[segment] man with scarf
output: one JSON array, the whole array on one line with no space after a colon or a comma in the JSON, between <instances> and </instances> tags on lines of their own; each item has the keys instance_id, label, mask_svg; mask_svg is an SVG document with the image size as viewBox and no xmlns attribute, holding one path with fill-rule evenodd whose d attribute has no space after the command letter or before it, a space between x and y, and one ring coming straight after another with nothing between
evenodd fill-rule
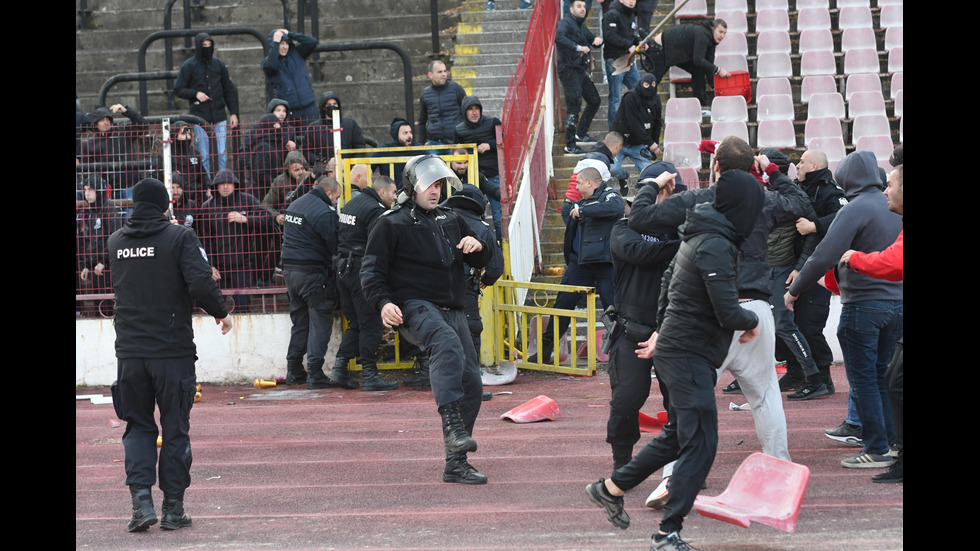
<instances>
[{"instance_id":1,"label":"man with scarf","mask_svg":"<svg viewBox=\"0 0 980 551\"><path fill-rule=\"evenodd\" d=\"M679 230L682 241L676 256L665 274L658 309L658 330L635 351L642 358L651 358L667 404L669 422L659 436L648 443L635 458L610 476L587 486L586 493L593 503L604 510L609 520L618 527L626 529L631 522L623 507L623 495L670 462L676 460L670 494L659 529L652 537L651 550L683 550L690 549L680 536L682 525L714 461L718 439L717 408L714 389L719 369L724 361L733 337L741 343L749 343L760 333L759 318L754 312L740 306L737 286L739 246L753 231L761 215L766 196L762 187L746 170L728 170L719 176L712 202L698 204L688 212Z\"/></svg>"},{"instance_id":2,"label":"man with scarf","mask_svg":"<svg viewBox=\"0 0 980 551\"><path fill-rule=\"evenodd\" d=\"M161 529L174 530L192 525L191 517L184 511L184 493L189 484L192 459L189 431L190 412L196 391L195 350L192 315L195 304L212 316L225 335L232 329L233 324L200 242L194 232L186 226L172 223L166 216L171 203L165 185L156 179L144 179L133 187L134 211L124 227L112 234L107 243L116 301L115 316L117 379L110 387L116 416L127 423L122 440L125 453L126 483L131 491L132 515L127 527L130 532L144 531L158 522L151 493L159 463L159 484L163 493ZM163 442L158 453L156 441L159 433L154 413L155 403L159 408L159 419Z\"/></svg>"},{"instance_id":3,"label":"man with scarf","mask_svg":"<svg viewBox=\"0 0 980 551\"><path fill-rule=\"evenodd\" d=\"M218 157L217 170L224 170L227 164L226 141L228 128L234 129L238 126L239 101L237 87L231 79L228 69L222 61L214 57L214 41L208 33L202 32L195 36L195 55L183 62L174 85L174 94L178 97L188 100L190 104L190 114L200 117L210 124L206 127L194 125L195 138L203 161L204 170L210 178L212 172L209 157L209 133L214 133Z\"/></svg>"}]
</instances>

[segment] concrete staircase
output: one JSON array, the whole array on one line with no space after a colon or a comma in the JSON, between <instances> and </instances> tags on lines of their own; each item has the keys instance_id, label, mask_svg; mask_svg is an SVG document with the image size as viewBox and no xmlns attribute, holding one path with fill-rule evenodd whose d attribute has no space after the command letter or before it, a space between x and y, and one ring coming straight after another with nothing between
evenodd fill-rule
<instances>
[{"instance_id":1,"label":"concrete staircase","mask_svg":"<svg viewBox=\"0 0 980 551\"><path fill-rule=\"evenodd\" d=\"M354 3L331 0L321 0L319 4L319 35L321 44L373 41L393 42L404 48L411 58L416 117L418 112L417 97L428 83L426 67L433 55L448 59L454 48L454 31L459 22L462 0L442 0L439 4L439 52L433 52L430 25L430 0L402 0L394 10L389 0L364 0ZM89 0L88 29L79 29L80 17L76 9L76 91L86 112L96 104L101 86L113 75L137 72L137 54L139 46L148 35L164 28L164 4L154 0ZM404 72L400 58L390 49L318 53L311 66L316 94L332 89L340 95L345 113L357 120L365 134L382 143L389 140L389 125L394 116L404 116ZM262 45L253 36L221 36L216 38L216 56L225 62L239 90L242 121L251 122L265 114L267 102L264 76L260 68L263 55ZM202 30L232 27L254 28L264 36L273 29L285 25L281 3L252 1L232 2L197 0L198 6L189 13L192 28ZM176 70L193 50L193 37L185 50L183 38L174 39L174 66L166 67L163 40L150 45L147 54L147 71ZM148 82L149 100L148 116L177 115L187 109L186 101L177 98L175 108L168 108L166 80ZM116 84L109 92L107 102L138 106L138 84ZM184 15L181 2L177 2L172 13L172 28L183 28ZM296 20L296 2L290 1L290 29L299 30ZM303 24L303 31L311 34L311 20Z\"/></svg>"}]
</instances>

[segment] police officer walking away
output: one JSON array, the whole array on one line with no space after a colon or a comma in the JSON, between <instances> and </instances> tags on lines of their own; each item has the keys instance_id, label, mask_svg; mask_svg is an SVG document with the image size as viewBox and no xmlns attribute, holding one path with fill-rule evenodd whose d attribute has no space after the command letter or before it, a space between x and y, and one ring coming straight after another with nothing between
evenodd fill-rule
<instances>
[{"instance_id":1,"label":"police officer walking away","mask_svg":"<svg viewBox=\"0 0 980 551\"><path fill-rule=\"evenodd\" d=\"M133 213L124 226L112 234L107 243L116 301L114 326L116 333L117 378L111 388L115 413L128 424L122 439L125 452L126 483L130 487L133 511L128 526L130 532L143 531L158 522L151 495L156 476L158 428L154 416L154 402L159 406L162 441L159 456L159 483L163 493L161 529L174 530L191 525L191 518L183 509L184 490L190 485L191 451L189 433L189 415L196 391L195 362L197 358L191 316L194 302L214 318L226 335L234 326L200 242L192 229L168 221L169 195L163 183L149 177L135 185L133 191Z\"/></svg>"},{"instance_id":2,"label":"police officer walking away","mask_svg":"<svg viewBox=\"0 0 980 551\"><path fill-rule=\"evenodd\" d=\"M422 155L411 158L405 165L401 194L402 207L381 215L369 237L361 269L361 282L365 298L379 310L385 327L399 327L399 333L429 356L431 387L442 421L446 457L443 481L467 484L485 484L488 478L467 463L466 454L477 450L477 443L471 436L482 402L482 383L479 363L464 312L466 278L463 264L482 269L490 257L489 244L479 240L464 220L456 213L438 205L443 186L451 184L456 191L462 187L458 177L437 155Z\"/></svg>"},{"instance_id":3,"label":"police officer walking away","mask_svg":"<svg viewBox=\"0 0 980 551\"><path fill-rule=\"evenodd\" d=\"M282 256L283 272L290 301L291 336L287 350L287 384L306 384L308 389L322 389L330 386L329 379L322 369L332 330L334 302L337 294L333 271L333 261L337 248L338 215L334 209L334 201L339 195L339 184L333 177L321 176L312 190L291 204L285 214L283 231ZM304 371L302 363L305 353L309 374Z\"/></svg>"},{"instance_id":4,"label":"police officer walking away","mask_svg":"<svg viewBox=\"0 0 980 551\"><path fill-rule=\"evenodd\" d=\"M337 280L341 307L348 324L340 345L330 379L333 385L353 389L358 387L358 383L349 377L348 362L360 355L362 367L362 388L366 391L377 391L392 390L398 387L397 381L387 381L379 375L377 365L377 352L382 341L383 329L379 311L367 302L361 289L360 271L369 233L380 216L393 205L399 187L387 176L380 175L375 177L370 186L365 186L358 195L345 204L339 215L338 252L336 262Z\"/></svg>"}]
</instances>

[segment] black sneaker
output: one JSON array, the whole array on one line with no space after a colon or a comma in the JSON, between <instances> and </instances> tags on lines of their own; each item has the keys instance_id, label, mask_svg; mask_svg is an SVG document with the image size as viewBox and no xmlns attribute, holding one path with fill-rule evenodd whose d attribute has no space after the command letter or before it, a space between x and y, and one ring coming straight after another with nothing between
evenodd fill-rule
<instances>
[{"instance_id":1,"label":"black sneaker","mask_svg":"<svg viewBox=\"0 0 980 551\"><path fill-rule=\"evenodd\" d=\"M779 379L779 386L780 392L794 391L799 389L805 385L805 380L794 375L786 374Z\"/></svg>"},{"instance_id":2,"label":"black sneaker","mask_svg":"<svg viewBox=\"0 0 980 551\"><path fill-rule=\"evenodd\" d=\"M658 540L657 534L653 536L651 544L650 551L690 551L692 548L685 542L681 538L678 532L672 532Z\"/></svg>"},{"instance_id":3,"label":"black sneaker","mask_svg":"<svg viewBox=\"0 0 980 551\"><path fill-rule=\"evenodd\" d=\"M743 394L739 384L737 380L733 380L730 384L723 388L722 391L725 394L739 394L739 395Z\"/></svg>"},{"instance_id":4,"label":"black sneaker","mask_svg":"<svg viewBox=\"0 0 980 551\"><path fill-rule=\"evenodd\" d=\"M815 384L811 383L806 383L794 393L788 396L787 399L791 401L800 401L828 395L829 391L824 383Z\"/></svg>"},{"instance_id":5,"label":"black sneaker","mask_svg":"<svg viewBox=\"0 0 980 551\"><path fill-rule=\"evenodd\" d=\"M896 461L884 472L872 476L872 481L876 483L904 483L903 472L903 461Z\"/></svg>"},{"instance_id":6,"label":"black sneaker","mask_svg":"<svg viewBox=\"0 0 980 551\"><path fill-rule=\"evenodd\" d=\"M576 135L576 141L579 143L595 143L598 141L587 134L583 134L585 135Z\"/></svg>"},{"instance_id":7,"label":"black sneaker","mask_svg":"<svg viewBox=\"0 0 980 551\"><path fill-rule=\"evenodd\" d=\"M578 146L573 144L574 145L569 145L565 146L564 151L565 155L576 156L580 155L584 155L586 152Z\"/></svg>"},{"instance_id":8,"label":"black sneaker","mask_svg":"<svg viewBox=\"0 0 980 551\"><path fill-rule=\"evenodd\" d=\"M827 437L850 446L863 447L862 433L862 428L858 426L850 424L844 421L836 428L824 430Z\"/></svg>"},{"instance_id":9,"label":"black sneaker","mask_svg":"<svg viewBox=\"0 0 980 551\"><path fill-rule=\"evenodd\" d=\"M590 500L598 507L604 509L608 520L614 525L622 529L628 528L630 524L630 518L623 508L623 498L609 495L604 485L604 478L587 486L586 492Z\"/></svg>"}]
</instances>

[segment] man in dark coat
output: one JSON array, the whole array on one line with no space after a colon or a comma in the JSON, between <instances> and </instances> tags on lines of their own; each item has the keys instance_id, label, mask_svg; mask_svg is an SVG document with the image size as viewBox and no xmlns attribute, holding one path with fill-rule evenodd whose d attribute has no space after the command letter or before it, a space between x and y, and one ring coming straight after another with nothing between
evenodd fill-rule
<instances>
[{"instance_id":1,"label":"man in dark coat","mask_svg":"<svg viewBox=\"0 0 980 551\"><path fill-rule=\"evenodd\" d=\"M117 377L111 386L114 410L119 419L127 423L122 439L125 452L126 483L131 491L132 515L127 527L130 532L144 531L158 522L151 495L158 465L160 488L163 492L161 529L174 530L192 525L192 519L184 510L184 492L190 484L191 446L189 434L190 414L196 391L195 363L196 359L192 315L195 304L212 316L225 335L234 327L198 238L189 227L170 223L167 216L170 205L166 187L158 180L146 178L133 187L134 212L124 227L113 233L106 244L113 273L113 289L116 300L115 317ZM159 429L154 415L155 403L159 408ZM157 437L161 430L162 438L158 461Z\"/></svg>"},{"instance_id":2,"label":"man in dark coat","mask_svg":"<svg viewBox=\"0 0 980 551\"><path fill-rule=\"evenodd\" d=\"M268 34L268 54L261 64L262 69L272 87L274 96L285 100L290 105L294 119L300 121L298 126L302 127L318 119L316 99L306 61L318 44L318 40L311 36L286 29L275 29Z\"/></svg>"},{"instance_id":3,"label":"man in dark coat","mask_svg":"<svg viewBox=\"0 0 980 551\"><path fill-rule=\"evenodd\" d=\"M343 115L339 96L335 92L327 91L322 94L318 103L321 118L307 127L303 145L310 164L325 163L336 156L334 149L334 129L333 124L335 112L341 112L340 125L341 148L345 150L352 149L367 148L368 144L363 135L360 127L355 119Z\"/></svg>"},{"instance_id":4,"label":"man in dark coat","mask_svg":"<svg viewBox=\"0 0 980 551\"><path fill-rule=\"evenodd\" d=\"M591 77L592 65L592 48L601 47L603 39L595 35L585 25L587 9L585 0L574 0L567 8L557 27L555 42L558 64L558 73L566 101L565 142L565 154L579 155L585 152L576 142L594 142L587 134L592 121L599 108L601 99ZM580 120L579 116L583 99L587 103Z\"/></svg>"},{"instance_id":5,"label":"man in dark coat","mask_svg":"<svg viewBox=\"0 0 980 551\"><path fill-rule=\"evenodd\" d=\"M419 112L418 129L419 141L424 144L434 144L439 145L452 143L454 130L457 124L463 120L459 109L466 92L459 84L448 80L448 70L445 63L439 60L434 60L429 63L428 76L432 84L424 89L419 99Z\"/></svg>"},{"instance_id":6,"label":"man in dark coat","mask_svg":"<svg viewBox=\"0 0 980 551\"><path fill-rule=\"evenodd\" d=\"M668 407L668 423L658 437L652 440L626 465L587 487L586 492L590 500L605 511L608 519L619 528L628 528L630 520L623 508L623 495L670 462L676 460L670 493L658 531L653 535L651 549L688 549L680 536L681 528L710 469L717 451L718 433L715 382L734 335L741 330L738 340L742 343L751 342L759 333L759 319L755 313L740 306L737 286L739 245L752 231L760 217L765 200L762 186L746 171L730 170L723 173L716 184L713 202L699 204L687 212L686 220L680 229L682 242L675 258L665 275L658 308L658 331L640 345L637 354L642 358L653 358L654 368Z\"/></svg>"},{"instance_id":7,"label":"man in dark coat","mask_svg":"<svg viewBox=\"0 0 980 551\"><path fill-rule=\"evenodd\" d=\"M462 144L469 143L477 143L479 171L488 178L490 187L500 187L496 127L502 124L498 118L484 116L482 104L476 96L471 95L465 97L462 102L461 109L464 119L455 128L454 142ZM502 241L502 210L499 200L490 199L497 242Z\"/></svg>"},{"instance_id":8,"label":"man in dark coat","mask_svg":"<svg viewBox=\"0 0 980 551\"><path fill-rule=\"evenodd\" d=\"M631 158L638 172L642 172L660 153L659 142L662 126L662 109L655 76L646 72L635 88L624 95L619 109L616 114L612 129L623 135L624 145L616 156L611 172L621 172L623 160L627 157ZM620 189L621 193L625 194L629 190Z\"/></svg>"},{"instance_id":9,"label":"man in dark coat","mask_svg":"<svg viewBox=\"0 0 980 551\"><path fill-rule=\"evenodd\" d=\"M234 129L238 126L239 101L237 87L231 79L228 69L222 61L214 57L214 41L208 33L202 32L195 36L195 55L183 62L174 86L174 95L190 102L190 114L200 117L209 123L209 127L194 126L195 137L203 162L205 171L210 179L212 173L209 157L209 133L213 133L217 144L218 165L217 170L225 170L227 161L226 142L228 128ZM230 114L226 119L226 112Z\"/></svg>"},{"instance_id":10,"label":"man in dark coat","mask_svg":"<svg viewBox=\"0 0 980 551\"><path fill-rule=\"evenodd\" d=\"M231 171L226 170L217 172L212 182L212 197L202 205L200 215L197 220L197 229L211 262L214 275L223 289L243 289L255 285L255 271L260 264L255 245L256 235L267 234L271 231L272 217L259 200L250 194L239 190L239 182ZM235 307L240 313L247 312L250 304L249 295L234 295Z\"/></svg>"},{"instance_id":11,"label":"man in dark coat","mask_svg":"<svg viewBox=\"0 0 980 551\"><path fill-rule=\"evenodd\" d=\"M654 74L659 83L672 65L691 73L693 93L701 102L703 109L707 109L710 105L706 98L706 80L716 74L725 79L731 74L725 69L714 64L715 47L723 40L727 31L727 23L720 19L703 21L698 25L675 25L655 36L641 62L646 70Z\"/></svg>"}]
</instances>

